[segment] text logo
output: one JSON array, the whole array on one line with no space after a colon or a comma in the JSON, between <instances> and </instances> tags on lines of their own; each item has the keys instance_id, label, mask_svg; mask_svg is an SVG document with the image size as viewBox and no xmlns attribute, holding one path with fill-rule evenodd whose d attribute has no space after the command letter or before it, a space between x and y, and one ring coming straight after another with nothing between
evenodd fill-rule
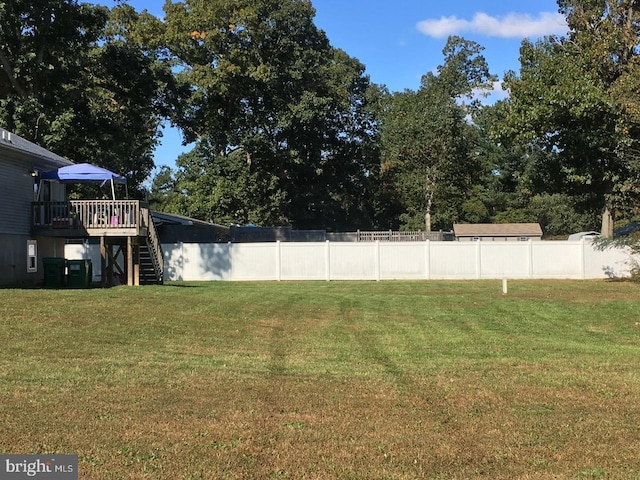
<instances>
[{"instance_id":1,"label":"text logo","mask_svg":"<svg viewBox=\"0 0 640 480\"><path fill-rule=\"evenodd\" d=\"M78 455L15 455L0 455L0 480L14 480L25 479L48 480L78 480Z\"/></svg>"}]
</instances>

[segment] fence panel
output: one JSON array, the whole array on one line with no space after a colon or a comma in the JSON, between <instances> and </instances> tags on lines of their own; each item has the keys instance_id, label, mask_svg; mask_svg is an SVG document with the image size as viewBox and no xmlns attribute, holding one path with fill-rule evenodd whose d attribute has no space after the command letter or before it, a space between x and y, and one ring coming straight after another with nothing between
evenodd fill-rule
<instances>
[{"instance_id":1,"label":"fence panel","mask_svg":"<svg viewBox=\"0 0 640 480\"><path fill-rule=\"evenodd\" d=\"M530 250L533 242L480 242L480 269L482 278L527 278L531 276L530 265Z\"/></svg>"},{"instance_id":2,"label":"fence panel","mask_svg":"<svg viewBox=\"0 0 640 480\"><path fill-rule=\"evenodd\" d=\"M627 248L615 249L609 249L602 251L592 249L589 242L585 242L584 273L585 278L598 278L602 277L613 278L619 278L628 276L630 268L633 267L634 259Z\"/></svg>"},{"instance_id":3,"label":"fence panel","mask_svg":"<svg viewBox=\"0 0 640 480\"><path fill-rule=\"evenodd\" d=\"M479 242L432 242L430 245L430 278L437 279L465 279L480 278L479 275L476 255Z\"/></svg>"},{"instance_id":4,"label":"fence panel","mask_svg":"<svg viewBox=\"0 0 640 480\"><path fill-rule=\"evenodd\" d=\"M583 267L583 257L582 244L579 242L555 241L540 241L532 243L532 274L533 278L584 278ZM591 254L592 250L590 244L585 244Z\"/></svg>"},{"instance_id":5,"label":"fence panel","mask_svg":"<svg viewBox=\"0 0 640 480\"><path fill-rule=\"evenodd\" d=\"M280 280L324 280L328 278L327 265L327 257L328 244L324 242L294 243L284 242L280 244Z\"/></svg>"},{"instance_id":6,"label":"fence panel","mask_svg":"<svg viewBox=\"0 0 640 480\"><path fill-rule=\"evenodd\" d=\"M378 263L377 254L378 248L376 243L330 243L329 256L330 280L376 280L378 276Z\"/></svg>"},{"instance_id":7,"label":"fence panel","mask_svg":"<svg viewBox=\"0 0 640 480\"><path fill-rule=\"evenodd\" d=\"M184 279L195 279L208 281L215 280L231 280L230 244L220 244L216 243L212 244L186 243L182 245L182 272Z\"/></svg>"},{"instance_id":8,"label":"fence panel","mask_svg":"<svg viewBox=\"0 0 640 480\"><path fill-rule=\"evenodd\" d=\"M230 267L230 280L278 280L279 271L278 264L278 243L273 242L271 243L237 243L231 244L229 257Z\"/></svg>"},{"instance_id":9,"label":"fence panel","mask_svg":"<svg viewBox=\"0 0 640 480\"><path fill-rule=\"evenodd\" d=\"M163 244L162 246L164 254L164 281L181 281L185 280L184 271L184 263L185 255L183 243L177 243L175 244Z\"/></svg>"},{"instance_id":10,"label":"fence panel","mask_svg":"<svg viewBox=\"0 0 640 480\"><path fill-rule=\"evenodd\" d=\"M429 242L408 242L410 243L396 242L390 243L384 242L380 242L379 246L380 250L380 279L423 279L427 278L428 272L427 257L430 246Z\"/></svg>"}]
</instances>

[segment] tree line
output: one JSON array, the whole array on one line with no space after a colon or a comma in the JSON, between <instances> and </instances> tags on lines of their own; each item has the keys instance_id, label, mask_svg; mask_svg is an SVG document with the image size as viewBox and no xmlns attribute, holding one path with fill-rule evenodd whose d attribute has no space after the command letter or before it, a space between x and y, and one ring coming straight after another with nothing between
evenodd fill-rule
<instances>
[{"instance_id":1,"label":"tree line","mask_svg":"<svg viewBox=\"0 0 640 480\"><path fill-rule=\"evenodd\" d=\"M496 81L478 43L453 36L444 45L441 66L423 76L418 89L393 92L370 80L361 61L332 46L325 33L314 25L315 10L310 0L187 0L165 3L163 19L136 10L124 0L115 0L112 8L69 0L0 0L0 123L8 129L68 158L98 164L126 176L135 195L148 195L154 208L223 224L289 225L295 228L341 231L360 229L448 230L457 222L539 222L548 236L593 229L611 233L614 224L636 219L640 187L639 149L640 109L640 6L636 0L558 0L558 7L570 26L567 34L522 42L519 72L508 72L502 80L509 97L489 106L480 100ZM153 153L166 123L178 128L192 149L176 158L176 167L154 170Z\"/></svg>"}]
</instances>

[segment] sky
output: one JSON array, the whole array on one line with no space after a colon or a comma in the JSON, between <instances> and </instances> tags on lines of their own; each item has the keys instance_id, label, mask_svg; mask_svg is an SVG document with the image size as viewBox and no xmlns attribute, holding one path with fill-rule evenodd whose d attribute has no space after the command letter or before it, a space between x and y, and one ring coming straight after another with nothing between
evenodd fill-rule
<instances>
[{"instance_id":1,"label":"sky","mask_svg":"<svg viewBox=\"0 0 640 480\"><path fill-rule=\"evenodd\" d=\"M519 71L519 47L524 37L534 40L546 35L566 33L567 28L563 17L557 13L557 0L451 0L447 1L427 0L311 0L316 11L315 24L326 33L331 44L361 61L365 66L371 82L386 85L390 91L415 90L419 87L421 75L436 69L443 61L442 50L449 35L457 35L476 42L486 48L483 52L491 72L501 79L508 70ZM165 128L162 144L155 151L155 166L168 165L173 167L179 154L190 148L182 145L180 132ZM127 0L138 11L146 10L162 19L164 0ZM506 95L497 82L492 100ZM116 0L95 0L94 2L113 7Z\"/></svg>"}]
</instances>

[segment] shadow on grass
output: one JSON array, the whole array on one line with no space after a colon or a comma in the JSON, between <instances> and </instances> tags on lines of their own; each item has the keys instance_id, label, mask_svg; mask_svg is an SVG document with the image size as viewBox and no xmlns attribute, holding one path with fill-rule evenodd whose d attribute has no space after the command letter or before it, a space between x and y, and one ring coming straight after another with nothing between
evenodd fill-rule
<instances>
[{"instance_id":1,"label":"shadow on grass","mask_svg":"<svg viewBox=\"0 0 640 480\"><path fill-rule=\"evenodd\" d=\"M108 288L109 287L103 287L98 284L87 287L54 287L39 285L0 285L0 290L14 290L18 291L27 290L31 291L32 290L63 291L75 290L77 291L84 290L88 290Z\"/></svg>"},{"instance_id":2,"label":"shadow on grass","mask_svg":"<svg viewBox=\"0 0 640 480\"><path fill-rule=\"evenodd\" d=\"M165 287L184 288L205 288L206 285L202 284L191 284L171 283L165 283L161 286Z\"/></svg>"}]
</instances>

